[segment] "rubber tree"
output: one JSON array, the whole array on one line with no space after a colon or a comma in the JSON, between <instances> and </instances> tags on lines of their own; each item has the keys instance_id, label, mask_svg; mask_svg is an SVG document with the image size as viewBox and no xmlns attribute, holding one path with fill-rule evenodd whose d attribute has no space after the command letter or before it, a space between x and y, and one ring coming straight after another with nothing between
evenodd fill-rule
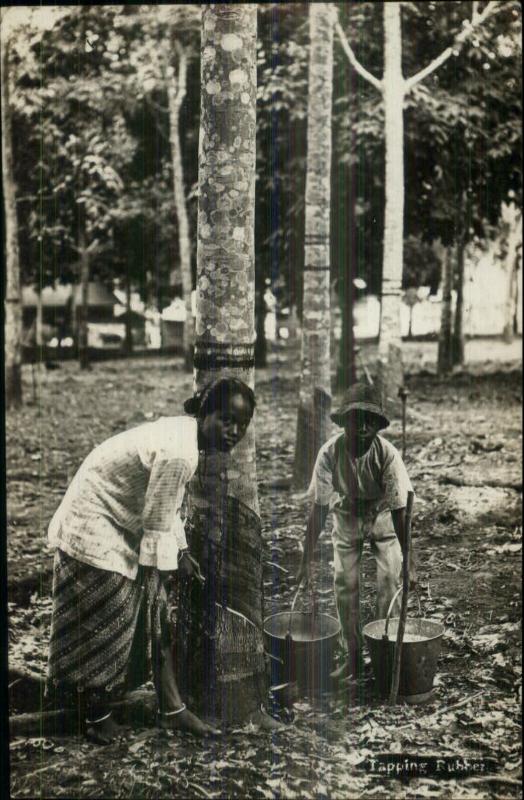
<instances>
[{"instance_id":1,"label":"rubber tree","mask_svg":"<svg viewBox=\"0 0 524 800\"><path fill-rule=\"evenodd\" d=\"M445 250L444 256L442 260L442 289L441 318L438 343L437 364L437 371L440 376L450 373L452 369L452 351L451 347L452 325L453 316L452 311L453 258L453 248L449 245Z\"/></svg>"},{"instance_id":2,"label":"rubber tree","mask_svg":"<svg viewBox=\"0 0 524 800\"><path fill-rule=\"evenodd\" d=\"M333 36L334 14L331 4L310 4L309 14L310 44L308 82L307 158L305 199L305 220L301 368L293 481L296 487L305 487L309 482L318 450L327 438L330 424L329 415L331 403L330 356L330 212L332 135L331 130L333 78Z\"/></svg>"},{"instance_id":3,"label":"rubber tree","mask_svg":"<svg viewBox=\"0 0 524 800\"><path fill-rule=\"evenodd\" d=\"M388 2L383 4L384 52L384 72L381 81L369 72L357 59L340 24L336 22L336 31L347 57L358 73L382 94L384 111L385 169L385 208L380 327L378 351L378 370L384 401L392 405L397 405L397 391L403 380L400 319L403 260L405 178L404 171L404 107L407 95L421 82L432 74L453 55L458 55L461 46L472 37L474 31L490 17L504 8L504 3L488 2L480 12L478 2L473 2L471 20L466 20L451 45L444 50L425 67L410 78L404 78L402 69L401 2Z\"/></svg>"},{"instance_id":4,"label":"rubber tree","mask_svg":"<svg viewBox=\"0 0 524 800\"><path fill-rule=\"evenodd\" d=\"M22 312L21 287L17 213L16 208L16 191L13 166L12 135L12 127L9 86L9 39L7 31L2 30L1 37L1 105L3 186L5 225L5 260L6 266L5 289L5 400L7 408L22 406ZM2 14L2 22L4 22L6 10Z\"/></svg>"},{"instance_id":5,"label":"rubber tree","mask_svg":"<svg viewBox=\"0 0 524 800\"><path fill-rule=\"evenodd\" d=\"M465 358L464 311L464 294L465 272L466 246L471 213L471 193L466 191L459 200L458 236L456 246L456 258L455 281L456 298L455 309L451 339L451 360L453 366L463 365Z\"/></svg>"},{"instance_id":6,"label":"rubber tree","mask_svg":"<svg viewBox=\"0 0 524 800\"><path fill-rule=\"evenodd\" d=\"M504 325L502 334L504 341L508 344L512 342L516 331L516 316L518 305L518 275L522 254L522 217L521 213L514 204L503 206L503 218L501 238L503 245L503 260L508 276L506 300L504 304Z\"/></svg>"},{"instance_id":7,"label":"rubber tree","mask_svg":"<svg viewBox=\"0 0 524 800\"><path fill-rule=\"evenodd\" d=\"M200 389L219 377L234 376L254 387L254 227L256 103L256 5L214 5L202 7L201 54L201 95L197 261L197 307L194 361L196 387ZM222 724L243 721L253 715L271 720L259 711L266 694L262 628L262 547L255 464L255 430L253 421L246 436L230 454L203 455L190 492L188 533L190 545L206 577L205 587L195 586L180 596L177 655L181 690L205 718L217 719Z\"/></svg>"},{"instance_id":8,"label":"rubber tree","mask_svg":"<svg viewBox=\"0 0 524 800\"><path fill-rule=\"evenodd\" d=\"M79 273L78 281L80 302L76 310L78 354L80 369L85 370L90 369L88 338L88 295L90 272L90 256L88 248L86 229L87 225L86 218L85 200L82 196L77 199L78 219L78 237Z\"/></svg>"},{"instance_id":9,"label":"rubber tree","mask_svg":"<svg viewBox=\"0 0 524 800\"><path fill-rule=\"evenodd\" d=\"M187 63L188 59L186 49L173 35L172 40L172 49L176 55L177 69L167 79L167 88L169 123L169 136L171 151L174 201L177 224L181 279L186 311L186 318L183 331L183 347L185 367L186 371L191 371L193 366L194 325L191 299L193 288L193 283L191 265L191 251L184 179L179 120L181 107L186 94L187 74Z\"/></svg>"}]
</instances>

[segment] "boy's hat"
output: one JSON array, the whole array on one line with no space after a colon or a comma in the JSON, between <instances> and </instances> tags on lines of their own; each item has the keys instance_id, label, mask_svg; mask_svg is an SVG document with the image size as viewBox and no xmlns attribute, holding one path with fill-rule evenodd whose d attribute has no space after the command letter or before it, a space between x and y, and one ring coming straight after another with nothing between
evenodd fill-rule
<instances>
[{"instance_id":1,"label":"boy's hat","mask_svg":"<svg viewBox=\"0 0 524 800\"><path fill-rule=\"evenodd\" d=\"M342 402L338 409L330 415L331 420L340 426L344 426L344 419L350 411L357 410L373 413L381 419L381 428L389 427L390 421L382 406L380 394L375 387L362 383L355 383L349 387L343 398Z\"/></svg>"}]
</instances>

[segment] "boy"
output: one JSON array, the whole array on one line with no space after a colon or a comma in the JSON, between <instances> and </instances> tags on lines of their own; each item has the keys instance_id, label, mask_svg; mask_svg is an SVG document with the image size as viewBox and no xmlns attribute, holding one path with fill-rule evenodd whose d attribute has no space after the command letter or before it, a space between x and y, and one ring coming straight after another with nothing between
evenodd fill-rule
<instances>
[{"instance_id":1,"label":"boy","mask_svg":"<svg viewBox=\"0 0 524 800\"><path fill-rule=\"evenodd\" d=\"M337 610L347 651L346 659L338 670L331 674L333 681L351 676L358 677L362 670L359 585L360 563L364 538L369 534L377 568L377 592L376 619L384 618L399 583L405 539L405 511L408 493L412 488L405 466L397 449L377 432L390 424L382 407L379 395L373 387L358 383L349 388L339 409L330 418L345 430L330 438L319 450L308 494L312 502L305 535L303 555L297 575L298 582L309 579L310 563L317 540L324 527L329 510L333 510L334 580ZM415 561L410 557L410 582L413 587L416 583Z\"/></svg>"}]
</instances>

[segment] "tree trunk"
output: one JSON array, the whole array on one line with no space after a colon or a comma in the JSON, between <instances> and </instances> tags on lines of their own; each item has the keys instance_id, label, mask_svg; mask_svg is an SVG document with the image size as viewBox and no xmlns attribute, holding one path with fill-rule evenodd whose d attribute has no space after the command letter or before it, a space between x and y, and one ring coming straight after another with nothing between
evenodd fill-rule
<instances>
[{"instance_id":1,"label":"tree trunk","mask_svg":"<svg viewBox=\"0 0 524 800\"><path fill-rule=\"evenodd\" d=\"M337 387L340 389L345 389L350 385L355 382L357 378L355 341L354 328L354 316L353 312L356 294L356 289L350 275L344 278L342 286L339 290L339 294L338 301L340 306L341 316L341 336L339 344L339 360L337 372Z\"/></svg>"},{"instance_id":2,"label":"tree trunk","mask_svg":"<svg viewBox=\"0 0 524 800\"><path fill-rule=\"evenodd\" d=\"M267 341L265 332L266 312L266 304L264 298L264 291L263 287L260 291L256 292L255 298L255 323L256 329L255 352L255 368L262 368L267 366Z\"/></svg>"},{"instance_id":3,"label":"tree trunk","mask_svg":"<svg viewBox=\"0 0 524 800\"><path fill-rule=\"evenodd\" d=\"M183 46L175 41L174 46L178 56L178 64L177 75L168 81L168 98L174 199L177 223L181 277L186 310L186 318L183 331L183 351L186 371L191 372L193 368L194 329L191 298L193 287L191 264L191 251L189 233L189 227L184 186L183 166L179 128L179 118L181 105L186 94L187 72L187 55Z\"/></svg>"},{"instance_id":4,"label":"tree trunk","mask_svg":"<svg viewBox=\"0 0 524 800\"><path fill-rule=\"evenodd\" d=\"M383 80L385 123L385 213L380 329L378 351L379 356L378 375L384 403L396 407L398 403L397 396L398 388L403 382L403 373L401 343L401 292L403 265L404 183L404 134L403 107L405 90L401 62L402 52L400 2L386 2L384 6L384 73Z\"/></svg>"},{"instance_id":5,"label":"tree trunk","mask_svg":"<svg viewBox=\"0 0 524 800\"><path fill-rule=\"evenodd\" d=\"M465 227L468 223L465 221L457 243L456 254L456 301L454 319L453 332L451 338L451 365L455 366L464 364L465 356L464 325L463 327L464 307L464 294L466 234Z\"/></svg>"},{"instance_id":6,"label":"tree trunk","mask_svg":"<svg viewBox=\"0 0 524 800\"><path fill-rule=\"evenodd\" d=\"M7 408L16 408L22 405L22 307L18 231L12 145L12 132L9 90L9 42L1 41L1 106L3 185L5 220L5 245L6 267L5 290L5 402Z\"/></svg>"},{"instance_id":7,"label":"tree trunk","mask_svg":"<svg viewBox=\"0 0 524 800\"><path fill-rule=\"evenodd\" d=\"M90 266L86 238L86 230L85 203L81 201L78 205L79 213L79 244L78 248L80 257L80 273L79 277L80 295L80 303L76 310L78 322L78 351L80 368L83 370L90 368L89 360L88 341L88 291Z\"/></svg>"},{"instance_id":8,"label":"tree trunk","mask_svg":"<svg viewBox=\"0 0 524 800\"><path fill-rule=\"evenodd\" d=\"M234 376L254 386L254 250L256 95L256 4L202 6L201 111L200 121L196 336L194 362L198 389L223 376ZM205 717L218 719L222 725L243 721L266 700L266 685L262 630L262 548L255 465L255 431L253 422L242 442L228 455L208 455L199 466L198 476L192 483L189 501L189 537L191 549L200 561L206 580L204 587L195 586L180 595L176 654L181 692Z\"/></svg>"},{"instance_id":9,"label":"tree trunk","mask_svg":"<svg viewBox=\"0 0 524 800\"><path fill-rule=\"evenodd\" d=\"M503 332L503 339L508 344L512 342L517 329L516 322L516 318L518 305L518 274L520 257L522 248L521 231L520 227L521 219L520 215L516 219L517 224L510 227L508 238L508 252L506 261L508 272L508 287L505 306L505 322Z\"/></svg>"},{"instance_id":10,"label":"tree trunk","mask_svg":"<svg viewBox=\"0 0 524 800\"><path fill-rule=\"evenodd\" d=\"M448 246L443 260L441 321L438 345L437 368L438 375L442 376L448 374L452 370L451 347L452 317L452 282L453 272L452 249Z\"/></svg>"},{"instance_id":11,"label":"tree trunk","mask_svg":"<svg viewBox=\"0 0 524 800\"><path fill-rule=\"evenodd\" d=\"M333 68L333 20L331 5L320 3L309 6L310 35L307 146L307 167L305 197L305 239L303 285L301 372L293 480L296 487L305 488L310 480L318 449L326 440L330 425L329 415L331 403L330 360L330 247L331 133Z\"/></svg>"},{"instance_id":12,"label":"tree trunk","mask_svg":"<svg viewBox=\"0 0 524 800\"><path fill-rule=\"evenodd\" d=\"M132 324L131 323L131 287L129 274L129 270L126 275L126 286L125 284L126 295L125 330L124 351L128 356L132 353L133 349Z\"/></svg>"},{"instance_id":13,"label":"tree trunk","mask_svg":"<svg viewBox=\"0 0 524 800\"><path fill-rule=\"evenodd\" d=\"M301 319L299 318L298 309L296 303L290 305L288 321L287 321L289 336L290 341L296 341L301 334ZM278 320L277 322L277 328L278 326Z\"/></svg>"},{"instance_id":14,"label":"tree trunk","mask_svg":"<svg viewBox=\"0 0 524 800\"><path fill-rule=\"evenodd\" d=\"M43 311L42 288L39 282L36 287L36 295L37 299L35 323L35 340L37 360L41 360L42 356L41 349L43 345Z\"/></svg>"}]
</instances>

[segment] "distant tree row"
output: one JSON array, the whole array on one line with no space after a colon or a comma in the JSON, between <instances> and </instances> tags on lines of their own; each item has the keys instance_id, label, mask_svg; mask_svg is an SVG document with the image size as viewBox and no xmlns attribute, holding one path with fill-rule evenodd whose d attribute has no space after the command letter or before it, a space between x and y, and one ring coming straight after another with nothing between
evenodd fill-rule
<instances>
[{"instance_id":1,"label":"distant tree row","mask_svg":"<svg viewBox=\"0 0 524 800\"><path fill-rule=\"evenodd\" d=\"M110 6L56 7L47 29L29 7L3 34L11 112L13 181L16 188L18 240L23 282L43 287L55 281L117 278L156 305L165 306L176 290L187 295L195 282L197 167L200 85L200 8L196 6ZM435 256L434 243L453 249L453 270L460 278L463 247L498 223L502 201L521 192L521 86L520 9L515 2L397 3L402 15L400 66L408 79L449 49L445 61L404 94L405 199L402 278L404 288L423 284L438 287L444 259ZM347 354L352 335L351 310L357 277L365 280L369 290L378 294L382 286L386 164L384 106L376 84L385 77L383 4L332 4L339 21L339 35L333 49L330 280L340 301L343 331L339 374L342 385L350 380ZM309 5L260 4L258 11L257 181L255 235L257 308L263 318L262 294L269 279L280 303L302 309L308 102ZM483 22L468 30L474 18L484 14ZM87 353L85 327L80 341Z\"/></svg>"}]
</instances>

